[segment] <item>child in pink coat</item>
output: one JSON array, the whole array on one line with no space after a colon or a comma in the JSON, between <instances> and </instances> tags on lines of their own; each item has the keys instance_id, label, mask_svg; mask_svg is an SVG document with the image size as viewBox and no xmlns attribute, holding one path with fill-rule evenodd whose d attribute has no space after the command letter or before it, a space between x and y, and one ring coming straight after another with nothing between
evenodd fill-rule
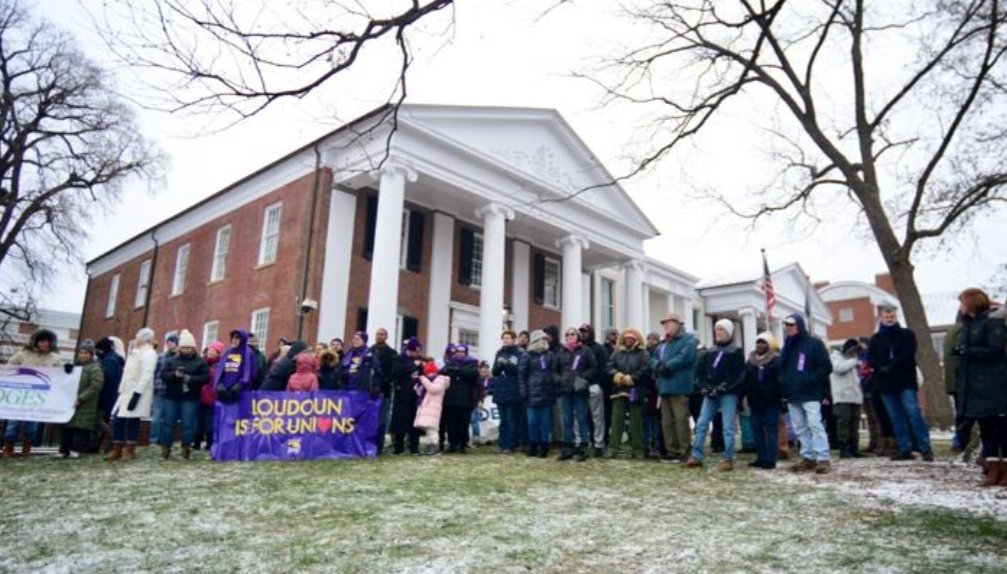
<instances>
[{"instance_id":1,"label":"child in pink coat","mask_svg":"<svg viewBox=\"0 0 1007 574\"><path fill-rule=\"evenodd\" d=\"M418 379L422 388L416 390L421 402L414 420L414 427L425 432L421 437L421 442L425 447L425 453L430 455L438 454L438 433L440 426L442 407L445 391L450 385L450 378L439 373L437 365L431 360L425 364L423 374Z\"/></svg>"},{"instance_id":2,"label":"child in pink coat","mask_svg":"<svg viewBox=\"0 0 1007 574\"><path fill-rule=\"evenodd\" d=\"M296 356L295 360L296 370L289 378L286 390L296 392L306 392L317 391L319 388L318 378L316 374L317 366L317 362L315 356L310 352L302 352Z\"/></svg>"}]
</instances>

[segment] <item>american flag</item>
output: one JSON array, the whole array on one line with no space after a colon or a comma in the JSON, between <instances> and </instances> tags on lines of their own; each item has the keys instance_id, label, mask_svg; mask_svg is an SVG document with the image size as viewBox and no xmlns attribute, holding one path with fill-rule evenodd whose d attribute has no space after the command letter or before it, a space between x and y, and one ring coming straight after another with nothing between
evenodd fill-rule
<instances>
[{"instance_id":1,"label":"american flag","mask_svg":"<svg viewBox=\"0 0 1007 574\"><path fill-rule=\"evenodd\" d=\"M763 288L766 299L766 316L767 330L772 323L773 319L773 313L776 303L776 297L772 277L770 273L766 256L765 249L761 249L764 269L764 279Z\"/></svg>"}]
</instances>

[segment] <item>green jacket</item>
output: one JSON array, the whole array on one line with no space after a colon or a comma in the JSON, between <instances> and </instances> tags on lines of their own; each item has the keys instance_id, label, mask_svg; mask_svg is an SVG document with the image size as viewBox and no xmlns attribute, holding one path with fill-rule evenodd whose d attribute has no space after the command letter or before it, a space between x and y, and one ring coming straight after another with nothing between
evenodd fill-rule
<instances>
[{"instance_id":1,"label":"green jacket","mask_svg":"<svg viewBox=\"0 0 1007 574\"><path fill-rule=\"evenodd\" d=\"M94 430L97 426L99 397L104 384L104 374L99 364L93 360L86 365L81 366L82 370L78 390L78 405L72 418L66 425L69 427L86 430Z\"/></svg>"}]
</instances>

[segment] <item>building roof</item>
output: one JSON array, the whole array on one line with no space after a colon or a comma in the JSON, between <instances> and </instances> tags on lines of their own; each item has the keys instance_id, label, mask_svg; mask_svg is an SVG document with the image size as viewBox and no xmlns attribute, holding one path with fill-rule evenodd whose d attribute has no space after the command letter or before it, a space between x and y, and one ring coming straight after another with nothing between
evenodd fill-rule
<instances>
[{"instance_id":1,"label":"building roof","mask_svg":"<svg viewBox=\"0 0 1007 574\"><path fill-rule=\"evenodd\" d=\"M926 294L921 296L928 323L931 329L938 327L945 327L953 325L956 321L959 305L957 292L942 292L940 293Z\"/></svg>"}]
</instances>

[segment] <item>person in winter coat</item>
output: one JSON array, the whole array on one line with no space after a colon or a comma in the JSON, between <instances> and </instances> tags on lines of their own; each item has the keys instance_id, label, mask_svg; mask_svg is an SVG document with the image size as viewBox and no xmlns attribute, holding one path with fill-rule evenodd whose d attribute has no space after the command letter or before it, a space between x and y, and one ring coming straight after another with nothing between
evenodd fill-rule
<instances>
[{"instance_id":1,"label":"person in winter coat","mask_svg":"<svg viewBox=\"0 0 1007 574\"><path fill-rule=\"evenodd\" d=\"M320 353L318 357L319 363L319 368L318 377L320 390L333 391L338 389L339 380L338 375L339 356L330 349Z\"/></svg>"},{"instance_id":2,"label":"person in winter coat","mask_svg":"<svg viewBox=\"0 0 1007 574\"><path fill-rule=\"evenodd\" d=\"M415 338L410 338L405 344L402 351L391 364L389 378L393 391L393 401L390 428L392 435L393 451L395 455L402 455L407 447L406 441L408 438L408 447L411 454L418 454L420 431L415 427L417 408L424 388L419 379L423 372L426 364L433 361L424 361L422 342ZM440 419L438 418L435 430L439 430Z\"/></svg>"},{"instance_id":3,"label":"person in winter coat","mask_svg":"<svg viewBox=\"0 0 1007 574\"><path fill-rule=\"evenodd\" d=\"M518 374L521 399L526 407L529 443L528 456L547 457L552 424L551 420L553 405L556 399L558 370L556 358L549 350L548 335L542 330L535 330L529 335L530 340L527 351L520 359Z\"/></svg>"},{"instance_id":4,"label":"person in winter coat","mask_svg":"<svg viewBox=\"0 0 1007 574\"><path fill-rule=\"evenodd\" d=\"M629 418L629 433L632 457L642 459L644 454L643 447L643 410L646 400L646 379L650 374L649 355L643 345L644 341L640 331L634 328L626 328L620 335L615 350L609 359L606 372L612 383L612 421L608 457L617 459L620 455L627 414Z\"/></svg>"},{"instance_id":5,"label":"person in winter coat","mask_svg":"<svg viewBox=\"0 0 1007 574\"><path fill-rule=\"evenodd\" d=\"M218 398L221 402L232 403L237 401L241 392L251 390L256 377L257 357L255 353L248 345L248 332L243 329L236 329L230 332L230 348L226 351L217 365L213 383ZM285 386L276 390L284 390Z\"/></svg>"},{"instance_id":6,"label":"person in winter coat","mask_svg":"<svg viewBox=\"0 0 1007 574\"><path fill-rule=\"evenodd\" d=\"M217 394L212 381L208 380L206 385L201 387L197 409L197 422L193 445L193 450L200 450L202 442L205 438L206 450L210 450L213 442L213 432L214 428L213 411L217 398ZM208 372L213 378L225 348L224 343L218 340L214 340L204 349L203 358L208 366Z\"/></svg>"},{"instance_id":7,"label":"person in winter coat","mask_svg":"<svg viewBox=\"0 0 1007 574\"><path fill-rule=\"evenodd\" d=\"M111 419L111 410L117 398L119 386L121 382L125 358L116 351L116 345L112 337L104 337L95 344L99 364L103 372L104 384L101 391L98 402L99 419L98 426L102 439L102 451L106 453L111 449L112 436Z\"/></svg>"},{"instance_id":8,"label":"person in winter coat","mask_svg":"<svg viewBox=\"0 0 1007 574\"><path fill-rule=\"evenodd\" d=\"M155 370L154 385L154 392L152 405L149 436L151 444L156 444L160 442L159 439L162 422L163 408L164 384L161 376L164 369L167 364L177 353L179 337L174 334L165 337L164 350L158 357L158 362Z\"/></svg>"},{"instance_id":9,"label":"person in winter coat","mask_svg":"<svg viewBox=\"0 0 1007 574\"><path fill-rule=\"evenodd\" d=\"M863 398L858 371L859 342L852 338L844 342L841 350L833 351L831 355L832 371L830 377L833 408L837 429L837 442L841 458L861 458L859 447L859 428L861 408Z\"/></svg>"},{"instance_id":10,"label":"person in winter coat","mask_svg":"<svg viewBox=\"0 0 1007 574\"><path fill-rule=\"evenodd\" d=\"M499 432L499 447L502 454L510 454L517 448L520 440L520 422L523 418L519 411L524 408L521 402L518 375L518 368L523 351L516 345L516 334L508 329L501 336L502 347L497 351L491 370L492 377L490 389L495 404L497 405L500 419Z\"/></svg>"},{"instance_id":11,"label":"person in winter coat","mask_svg":"<svg viewBox=\"0 0 1007 574\"><path fill-rule=\"evenodd\" d=\"M721 472L733 470L737 410L744 378L745 360L743 352L734 342L734 323L727 318L716 321L714 331L715 345L704 354L696 375L696 382L704 398L698 423L691 455L685 464L686 467L697 468L703 465L705 441L709 426L718 410L722 414L724 446L723 457L717 468Z\"/></svg>"},{"instance_id":12,"label":"person in winter coat","mask_svg":"<svg viewBox=\"0 0 1007 574\"><path fill-rule=\"evenodd\" d=\"M421 439L424 446L424 454L431 455L439 454L438 446L439 436L438 438L444 396L451 383L450 377L440 373L436 363L431 360L423 364L423 372L416 380L422 389L419 394L423 397L414 417L414 428L423 433Z\"/></svg>"},{"instance_id":13,"label":"person in winter coat","mask_svg":"<svg viewBox=\"0 0 1007 574\"><path fill-rule=\"evenodd\" d=\"M152 329L144 327L137 332L124 367L124 372L117 400L111 411L113 424L113 450L103 459L109 461L134 459L136 443L139 437L140 419L150 417L153 395L153 382L157 361L157 354L153 347L155 334Z\"/></svg>"},{"instance_id":14,"label":"person in winter coat","mask_svg":"<svg viewBox=\"0 0 1007 574\"><path fill-rule=\"evenodd\" d=\"M697 355L697 344L695 336L685 330L681 317L674 313L669 313L662 319L661 324L665 332L664 340L659 345L651 361L651 365L656 375L656 381L660 404L660 413L665 452L661 459L668 461L679 461L691 446L689 397L693 391L695 366Z\"/></svg>"},{"instance_id":15,"label":"person in winter coat","mask_svg":"<svg viewBox=\"0 0 1007 574\"><path fill-rule=\"evenodd\" d=\"M295 358L300 354L304 352L310 352L306 343L298 340L299 341L293 341L283 347L284 351L281 355L277 356L270 364L269 370L260 390L267 391L284 391L290 377L296 370Z\"/></svg>"},{"instance_id":16,"label":"person in winter coat","mask_svg":"<svg viewBox=\"0 0 1007 574\"><path fill-rule=\"evenodd\" d=\"M591 350L595 357L596 366L595 377L589 388L589 399L588 404L590 412L589 422L591 426L594 449L593 456L598 457L604 456L608 436L607 431L606 420L610 420L611 401L609 397L611 390L611 383L606 374L606 369L608 362L608 353L603 345L597 341L595 331L592 325L585 323L578 330L582 344ZM606 412L609 412L609 419L606 418Z\"/></svg>"},{"instance_id":17,"label":"person in winter coat","mask_svg":"<svg viewBox=\"0 0 1007 574\"><path fill-rule=\"evenodd\" d=\"M295 357L296 370L288 380L286 391L291 392L313 392L319 390L319 380L316 374L317 362L314 354L307 352L303 352Z\"/></svg>"},{"instance_id":18,"label":"person in winter coat","mask_svg":"<svg viewBox=\"0 0 1007 574\"><path fill-rule=\"evenodd\" d=\"M772 335L767 332L759 334L756 338L755 350L751 352L746 363L743 386L749 406L751 422L757 458L749 466L767 470L775 469L777 460L779 421L782 403L782 396L778 374L779 362Z\"/></svg>"},{"instance_id":19,"label":"person in winter coat","mask_svg":"<svg viewBox=\"0 0 1007 574\"><path fill-rule=\"evenodd\" d=\"M96 350L94 342L86 338L79 346L76 356L76 364L81 368L81 372L73 417L60 428L60 440L59 453L62 458L76 458L87 450L91 434L97 426L98 416L98 401L104 382L104 373L95 359Z\"/></svg>"},{"instance_id":20,"label":"person in winter coat","mask_svg":"<svg viewBox=\"0 0 1007 574\"><path fill-rule=\"evenodd\" d=\"M378 436L382 438L377 443L377 453L379 457L383 450L386 435L392 406L392 384L390 374L392 366L400 353L387 344L388 333L385 328L378 328L375 335L376 341L371 347L371 352L375 359L377 367L374 372L380 375L374 385L382 399L379 416Z\"/></svg>"},{"instance_id":21,"label":"person in winter coat","mask_svg":"<svg viewBox=\"0 0 1007 574\"><path fill-rule=\"evenodd\" d=\"M828 473L831 469L828 440L822 416L821 405L828 393L829 377L832 367L828 352L823 342L807 333L803 316L794 313L783 320L786 336L780 359L780 380L795 433L801 444L801 460L791 469L796 472L814 471L820 474Z\"/></svg>"},{"instance_id":22,"label":"person in winter coat","mask_svg":"<svg viewBox=\"0 0 1007 574\"><path fill-rule=\"evenodd\" d=\"M590 436L588 426L588 409L589 387L596 378L597 363L593 351L581 342L578 331L574 326L566 329L564 341L556 357L559 380L559 399L562 407L564 448L559 456L559 460L568 460L575 457L580 462L587 460L586 450ZM581 442L575 442L574 424L577 425Z\"/></svg>"},{"instance_id":23,"label":"person in winter coat","mask_svg":"<svg viewBox=\"0 0 1007 574\"><path fill-rule=\"evenodd\" d=\"M260 348L259 340L254 333L249 333L247 344L254 354L256 361L256 366L255 377L251 385L251 390L259 390L264 382L266 376L268 372L268 360Z\"/></svg>"},{"instance_id":24,"label":"person in winter coat","mask_svg":"<svg viewBox=\"0 0 1007 574\"><path fill-rule=\"evenodd\" d=\"M665 451L660 421L660 398L657 388L656 375L653 364L662 336L656 332L649 332L646 337L646 348L651 366L650 372L646 381L646 399L644 411L644 458L659 459Z\"/></svg>"},{"instance_id":25,"label":"person in winter coat","mask_svg":"<svg viewBox=\"0 0 1007 574\"><path fill-rule=\"evenodd\" d=\"M354 334L350 347L346 352L340 364L340 389L350 391L366 391L376 398L380 395L380 367L371 351L367 345L368 337L366 332L361 331Z\"/></svg>"},{"instance_id":26,"label":"person in winter coat","mask_svg":"<svg viewBox=\"0 0 1007 574\"><path fill-rule=\"evenodd\" d=\"M59 367L60 361L56 335L51 331L44 329L39 329L32 334L26 347L13 355L8 361L8 365L20 365L28 367ZM22 455L27 457L31 452L31 442L40 429L39 422L8 420L6 424L6 429L3 436L4 448L4 458L10 458L14 456L14 446L19 436L19 431L23 432Z\"/></svg>"},{"instance_id":27,"label":"person in winter coat","mask_svg":"<svg viewBox=\"0 0 1007 574\"><path fill-rule=\"evenodd\" d=\"M189 459L197 430L200 402L203 387L209 383L210 373L209 366L204 358L199 354L194 336L186 329L179 334L177 351L160 372L165 391L162 397L163 416L160 437L161 455L164 460L169 459L175 435L176 421L181 420L182 430L181 450L183 459Z\"/></svg>"},{"instance_id":28,"label":"person in winter coat","mask_svg":"<svg viewBox=\"0 0 1007 574\"><path fill-rule=\"evenodd\" d=\"M933 461L934 457L931 447L928 428L923 418L917 395L918 389L916 356L917 342L914 333L898 324L895 306L882 306L878 332L871 338L868 348L868 356L877 390L880 394L892 424L899 451L891 460L913 460L913 435L925 461ZM905 427L908 419L909 428Z\"/></svg>"},{"instance_id":29,"label":"person in winter coat","mask_svg":"<svg viewBox=\"0 0 1007 574\"><path fill-rule=\"evenodd\" d=\"M1007 486L1007 400L1007 328L1005 324L1006 311L1002 308L993 310L988 295L978 289L971 288L963 291L959 296L960 308L963 315L963 322L955 351L958 360L956 378L959 401L965 419L976 421L979 425L982 443L984 486Z\"/></svg>"},{"instance_id":30,"label":"person in winter coat","mask_svg":"<svg viewBox=\"0 0 1007 574\"><path fill-rule=\"evenodd\" d=\"M459 344L454 347L454 355L442 368L441 372L452 380L445 394L443 402L443 418L449 446L447 452L465 453L468 445L471 414L476 405L478 389L479 369L477 359L469 355L467 345Z\"/></svg>"}]
</instances>

